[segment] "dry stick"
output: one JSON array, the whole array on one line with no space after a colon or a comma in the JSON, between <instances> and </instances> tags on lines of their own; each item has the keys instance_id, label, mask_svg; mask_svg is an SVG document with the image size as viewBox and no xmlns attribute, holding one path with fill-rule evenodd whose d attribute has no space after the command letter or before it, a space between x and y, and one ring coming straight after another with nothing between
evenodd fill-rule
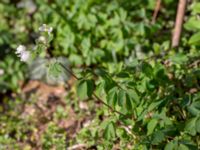
<instances>
[{"instance_id":1,"label":"dry stick","mask_svg":"<svg viewBox=\"0 0 200 150\"><path fill-rule=\"evenodd\" d=\"M176 18L175 27L172 39L172 48L174 48L180 45L179 44L181 34L183 21L186 8L187 2L187 0L179 0L178 8Z\"/></svg>"},{"instance_id":2,"label":"dry stick","mask_svg":"<svg viewBox=\"0 0 200 150\"><path fill-rule=\"evenodd\" d=\"M100 98L94 93L92 95L100 102L104 105L108 107L111 111L117 113L117 114L125 116L126 115L114 109L109 105L107 104ZM61 63L58 63L68 72L77 80L79 80L79 79L71 70L66 67Z\"/></svg>"},{"instance_id":3,"label":"dry stick","mask_svg":"<svg viewBox=\"0 0 200 150\"><path fill-rule=\"evenodd\" d=\"M157 16L161 6L161 0L157 0L156 4L153 15L151 23L154 24L156 20Z\"/></svg>"},{"instance_id":4,"label":"dry stick","mask_svg":"<svg viewBox=\"0 0 200 150\"><path fill-rule=\"evenodd\" d=\"M76 144L78 145L74 145L66 149L69 150L76 150L81 148L85 148L86 146L86 144Z\"/></svg>"}]
</instances>

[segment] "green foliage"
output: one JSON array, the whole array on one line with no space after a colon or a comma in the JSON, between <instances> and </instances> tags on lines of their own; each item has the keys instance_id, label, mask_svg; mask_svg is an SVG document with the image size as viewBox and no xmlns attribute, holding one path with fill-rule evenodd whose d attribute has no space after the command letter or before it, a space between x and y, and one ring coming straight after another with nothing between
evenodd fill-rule
<instances>
[{"instance_id":1,"label":"green foliage","mask_svg":"<svg viewBox=\"0 0 200 150\"><path fill-rule=\"evenodd\" d=\"M56 58L53 58L49 59L45 58L38 58L33 61L29 66L28 75L30 79L37 80L42 80L49 84L53 84L53 85L62 83L62 84L66 82L70 77L70 76L69 72L65 71L61 65L66 66L64 67L69 68L69 64L66 58L60 57Z\"/></svg>"},{"instance_id":2,"label":"green foliage","mask_svg":"<svg viewBox=\"0 0 200 150\"><path fill-rule=\"evenodd\" d=\"M104 133L104 138L107 140L114 140L115 136L115 127L113 122L109 122L106 127Z\"/></svg>"},{"instance_id":3,"label":"green foliage","mask_svg":"<svg viewBox=\"0 0 200 150\"><path fill-rule=\"evenodd\" d=\"M74 139L72 143L85 143L87 148L106 149L147 149L184 150L191 149L196 150L200 148L200 72L199 65L200 21L198 16L200 12L200 4L197 0L190 3L184 26L185 30L182 34L181 45L176 50L170 48L171 31L173 27L177 3L171 0L162 1L163 5L155 24L151 23L152 14L155 7L155 1L151 0L146 1L114 0L107 1L103 0L56 0L52 1L44 0L34 0L34 6L38 8L31 13L29 6L18 7L17 2L5 0L0 3L0 40L1 56L0 69L4 69L4 74L0 75L0 91L5 92L9 90L20 93L18 82L26 78L42 80L55 85L60 80L64 83L72 76L77 76L76 92L70 97L70 101L80 100L91 101L93 108L89 114L92 119L91 123L86 127L82 128ZM6 122L6 127L1 129L0 142L6 146L13 142L26 139L25 132L21 126L28 126L25 121L21 125L18 116L3 118L1 122ZM43 149L65 149L65 131L61 130L53 121L48 126L41 139ZM16 49L16 43L25 43L30 49L36 44L35 51L32 50L34 61L28 65L29 73L23 74L25 68L12 54L12 50ZM55 29L49 36L47 32L38 34L38 29L44 22ZM58 119L66 116L61 108L57 113ZM39 41L40 35L45 36L46 42ZM13 131L17 132L14 137L10 136ZM73 69L69 69L68 61ZM77 107L75 101L72 108ZM98 104L100 99L103 104ZM74 108L79 112L78 108Z\"/></svg>"},{"instance_id":4,"label":"green foliage","mask_svg":"<svg viewBox=\"0 0 200 150\"><path fill-rule=\"evenodd\" d=\"M52 148L63 150L66 148L65 141L66 135L62 133L64 132L58 128L56 124L52 123L51 122L48 126L48 128L44 134L43 133L42 141L42 145L44 146L42 146L44 150L48 150Z\"/></svg>"},{"instance_id":5,"label":"green foliage","mask_svg":"<svg viewBox=\"0 0 200 150\"><path fill-rule=\"evenodd\" d=\"M2 72L2 74L0 76L0 92L4 93L8 91L9 90L11 90L15 92L20 92L20 88L19 87L20 81L24 80L24 75L23 73L24 69L24 65L22 65L19 61L15 62L13 58L9 56L8 56L1 60L0 63L0 68Z\"/></svg>"},{"instance_id":6,"label":"green foliage","mask_svg":"<svg viewBox=\"0 0 200 150\"><path fill-rule=\"evenodd\" d=\"M94 89L94 85L93 81L88 79L87 80L81 79L83 80L80 80L77 86L77 93L80 98L84 99L88 97L91 97L93 93Z\"/></svg>"},{"instance_id":7,"label":"green foliage","mask_svg":"<svg viewBox=\"0 0 200 150\"><path fill-rule=\"evenodd\" d=\"M190 38L188 42L190 44L195 45L199 45L200 39L199 27L200 23L200 19L197 17L199 12L200 12L200 3L198 2L194 2L191 6L191 11L192 15L190 16L189 17L188 21L186 22L185 27L188 31L193 31L194 33Z\"/></svg>"}]
</instances>

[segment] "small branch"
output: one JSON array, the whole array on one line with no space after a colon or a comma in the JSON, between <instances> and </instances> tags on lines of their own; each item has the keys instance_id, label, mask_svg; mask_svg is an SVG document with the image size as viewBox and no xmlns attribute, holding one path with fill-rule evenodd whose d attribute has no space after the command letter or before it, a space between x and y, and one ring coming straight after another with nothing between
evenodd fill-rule
<instances>
[{"instance_id":1,"label":"small branch","mask_svg":"<svg viewBox=\"0 0 200 150\"><path fill-rule=\"evenodd\" d=\"M157 16L161 6L161 0L157 0L156 3L156 4L153 15L151 23L154 24L156 20Z\"/></svg>"},{"instance_id":2,"label":"small branch","mask_svg":"<svg viewBox=\"0 0 200 150\"><path fill-rule=\"evenodd\" d=\"M128 134L130 134L134 139L138 138L132 133L131 129L132 130L129 126L120 125L123 126L121 127L125 129Z\"/></svg>"},{"instance_id":3,"label":"small branch","mask_svg":"<svg viewBox=\"0 0 200 150\"><path fill-rule=\"evenodd\" d=\"M112 80L116 85L119 89L126 91L126 90L121 87L116 81L112 79L112 77L108 74L107 74L110 79L111 77ZM115 110L110 106L109 105L106 107L110 107L110 108L112 111L125 116L125 115L120 112ZM98 99L100 100L98 101L102 101L102 103L105 103L104 105L108 105L107 104L103 101L99 98L97 97L98 96L94 94L94 96ZM95 75L98 76L95 72L91 72ZM136 120L135 116L133 116L133 120Z\"/></svg>"},{"instance_id":4,"label":"small branch","mask_svg":"<svg viewBox=\"0 0 200 150\"><path fill-rule=\"evenodd\" d=\"M66 149L68 150L76 150L81 148L85 148L86 146L86 144L77 144L72 146L68 148Z\"/></svg>"},{"instance_id":5,"label":"small branch","mask_svg":"<svg viewBox=\"0 0 200 150\"><path fill-rule=\"evenodd\" d=\"M71 70L66 67L61 63L58 63L69 73L77 80L79 80L79 79Z\"/></svg>"},{"instance_id":6,"label":"small branch","mask_svg":"<svg viewBox=\"0 0 200 150\"><path fill-rule=\"evenodd\" d=\"M125 116L126 115L112 108L111 106L107 104L102 100L94 93L93 92L93 96L100 102L106 106L113 112L117 113L117 114Z\"/></svg>"},{"instance_id":7,"label":"small branch","mask_svg":"<svg viewBox=\"0 0 200 150\"><path fill-rule=\"evenodd\" d=\"M183 22L185 12L187 3L187 0L179 0L179 2L177 10L176 19L175 26L172 38L172 48L180 46L179 45L179 43L181 35Z\"/></svg>"}]
</instances>

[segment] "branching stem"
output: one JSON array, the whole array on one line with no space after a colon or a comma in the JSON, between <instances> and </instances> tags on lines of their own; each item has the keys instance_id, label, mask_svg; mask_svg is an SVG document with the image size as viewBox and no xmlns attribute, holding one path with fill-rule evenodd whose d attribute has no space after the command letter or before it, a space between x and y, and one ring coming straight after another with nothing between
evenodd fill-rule
<instances>
[{"instance_id":1,"label":"branching stem","mask_svg":"<svg viewBox=\"0 0 200 150\"><path fill-rule=\"evenodd\" d=\"M93 95L94 98L95 96L95 100L96 99L101 103L110 109L111 111L116 113L120 115L126 116L126 115L114 109L109 105L107 104L99 97L93 92L92 96ZM77 80L79 80L79 79L70 69L66 67L61 63L58 63L69 73Z\"/></svg>"}]
</instances>

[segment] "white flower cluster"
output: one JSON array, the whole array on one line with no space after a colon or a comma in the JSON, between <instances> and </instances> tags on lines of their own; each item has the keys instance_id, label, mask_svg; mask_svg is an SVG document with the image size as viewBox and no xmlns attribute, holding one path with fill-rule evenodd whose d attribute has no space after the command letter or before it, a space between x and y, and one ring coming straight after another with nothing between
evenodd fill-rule
<instances>
[{"instance_id":1,"label":"white flower cluster","mask_svg":"<svg viewBox=\"0 0 200 150\"><path fill-rule=\"evenodd\" d=\"M30 52L25 49L27 48L23 45L19 45L17 48L16 52L15 52L18 56L19 58L20 56L20 60L24 62L27 62L29 60L30 56Z\"/></svg>"},{"instance_id":2,"label":"white flower cluster","mask_svg":"<svg viewBox=\"0 0 200 150\"><path fill-rule=\"evenodd\" d=\"M31 53L30 51L27 51L26 47L23 45L19 45L17 48L15 53L17 54L21 61L26 62L30 59ZM39 30L40 32L44 32L48 33L49 36L53 30L53 28L49 26L48 26L45 24L43 24L40 28L39 26ZM38 39L38 41L44 44L47 44L48 40L48 37L46 36L41 35ZM33 50L37 48L37 47L36 45L34 49L33 47Z\"/></svg>"},{"instance_id":3,"label":"white flower cluster","mask_svg":"<svg viewBox=\"0 0 200 150\"><path fill-rule=\"evenodd\" d=\"M53 30L53 28L48 26L45 24L43 24L40 28L39 26L39 31L44 32L48 32L49 36L50 34Z\"/></svg>"}]
</instances>

